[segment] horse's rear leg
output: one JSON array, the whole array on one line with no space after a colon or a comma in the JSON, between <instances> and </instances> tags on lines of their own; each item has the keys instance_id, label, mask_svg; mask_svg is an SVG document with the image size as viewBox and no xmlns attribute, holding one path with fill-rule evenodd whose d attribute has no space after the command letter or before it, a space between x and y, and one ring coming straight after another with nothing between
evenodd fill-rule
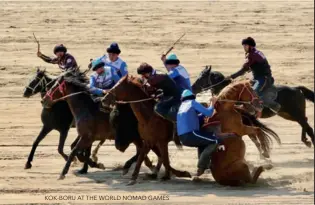
<instances>
[{"instance_id":1,"label":"horse's rear leg","mask_svg":"<svg viewBox=\"0 0 315 205\"><path fill-rule=\"evenodd\" d=\"M158 162L156 166L154 168L154 165L152 170L151 168L152 173L151 174L147 174L147 177L151 179L156 179L158 176L158 174L162 165L163 162L161 156L160 152L158 148L159 147L154 146L151 150L156 154L158 158Z\"/></svg>"},{"instance_id":2,"label":"horse's rear leg","mask_svg":"<svg viewBox=\"0 0 315 205\"><path fill-rule=\"evenodd\" d=\"M52 131L52 128L49 128L46 126L44 124L39 134L34 142L26 164L25 165L25 169L30 169L32 166L31 162L32 162L34 155L36 149L38 145L41 141L43 139L44 139L47 134Z\"/></svg>"},{"instance_id":3,"label":"horse's rear leg","mask_svg":"<svg viewBox=\"0 0 315 205\"><path fill-rule=\"evenodd\" d=\"M98 151L105 141L105 139L103 140L101 140L93 151L92 153L92 157L91 157L94 162L97 163L98 159L97 155Z\"/></svg>"},{"instance_id":4,"label":"horse's rear leg","mask_svg":"<svg viewBox=\"0 0 315 205\"><path fill-rule=\"evenodd\" d=\"M150 150L150 148L144 144L143 145L139 150L140 152L138 159L137 158L137 163L133 173L132 176L131 181L126 185L131 185L135 184L138 177L141 165L145 157L148 153Z\"/></svg>"},{"instance_id":5,"label":"horse's rear leg","mask_svg":"<svg viewBox=\"0 0 315 205\"><path fill-rule=\"evenodd\" d=\"M191 176L189 172L185 171L180 171L175 169L170 166L170 163L168 149L168 144L166 143L161 143L159 144L159 148L161 155L162 161L165 168L165 175L160 179L165 180L169 180L171 172L176 176L179 177L187 177L191 178Z\"/></svg>"}]
</instances>

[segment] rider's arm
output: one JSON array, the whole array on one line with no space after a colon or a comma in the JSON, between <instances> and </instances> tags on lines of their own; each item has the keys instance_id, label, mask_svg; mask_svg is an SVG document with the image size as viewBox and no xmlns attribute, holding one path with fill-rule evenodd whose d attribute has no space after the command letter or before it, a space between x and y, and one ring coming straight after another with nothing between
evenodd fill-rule
<instances>
[{"instance_id":1,"label":"rider's arm","mask_svg":"<svg viewBox=\"0 0 315 205\"><path fill-rule=\"evenodd\" d=\"M116 71L112 66L111 69L112 78L115 84L120 80L120 76L119 76Z\"/></svg>"},{"instance_id":2,"label":"rider's arm","mask_svg":"<svg viewBox=\"0 0 315 205\"><path fill-rule=\"evenodd\" d=\"M211 106L207 108L206 108L202 105L194 100L193 99L192 104L193 108L200 113L206 116L211 117L213 115L214 111L214 107L212 106Z\"/></svg>"},{"instance_id":3,"label":"rider's arm","mask_svg":"<svg viewBox=\"0 0 315 205\"><path fill-rule=\"evenodd\" d=\"M171 77L173 79L179 76L180 76L180 75L177 69L172 69L172 70L168 72L169 77Z\"/></svg>"},{"instance_id":4,"label":"rider's arm","mask_svg":"<svg viewBox=\"0 0 315 205\"><path fill-rule=\"evenodd\" d=\"M94 77L92 75L90 78L90 85L89 83L90 90L89 90L92 94L100 96L103 94L103 90L99 88L95 87L96 83L96 81Z\"/></svg>"},{"instance_id":5,"label":"rider's arm","mask_svg":"<svg viewBox=\"0 0 315 205\"><path fill-rule=\"evenodd\" d=\"M123 62L120 67L120 71L119 69L120 73L121 77L122 77L128 74L127 65L125 62Z\"/></svg>"},{"instance_id":6,"label":"rider's arm","mask_svg":"<svg viewBox=\"0 0 315 205\"><path fill-rule=\"evenodd\" d=\"M250 67L253 63L253 58L250 56L249 55L246 59L246 60L241 69L235 73L231 75L231 78L234 79L245 74L246 72L250 71Z\"/></svg>"},{"instance_id":7,"label":"rider's arm","mask_svg":"<svg viewBox=\"0 0 315 205\"><path fill-rule=\"evenodd\" d=\"M52 58L45 55L41 53L40 54L38 57L45 61L45 62L53 64L58 64L58 58Z\"/></svg>"}]
</instances>

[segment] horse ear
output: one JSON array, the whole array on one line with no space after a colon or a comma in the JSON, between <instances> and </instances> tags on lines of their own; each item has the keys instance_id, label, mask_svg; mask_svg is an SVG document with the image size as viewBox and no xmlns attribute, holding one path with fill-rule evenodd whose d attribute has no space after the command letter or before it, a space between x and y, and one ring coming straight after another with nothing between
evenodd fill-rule
<instances>
[{"instance_id":1,"label":"horse ear","mask_svg":"<svg viewBox=\"0 0 315 205\"><path fill-rule=\"evenodd\" d=\"M210 64L208 67L209 72L211 72L212 66Z\"/></svg>"}]
</instances>

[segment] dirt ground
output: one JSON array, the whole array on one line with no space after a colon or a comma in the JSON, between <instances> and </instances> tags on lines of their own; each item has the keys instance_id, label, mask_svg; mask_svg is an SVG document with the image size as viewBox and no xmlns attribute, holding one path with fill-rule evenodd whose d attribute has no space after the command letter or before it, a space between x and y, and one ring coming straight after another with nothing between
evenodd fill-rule
<instances>
[{"instance_id":1,"label":"dirt ground","mask_svg":"<svg viewBox=\"0 0 315 205\"><path fill-rule=\"evenodd\" d=\"M32 170L23 170L32 145L42 125L40 119L41 108L39 95L29 99L22 98L23 88L34 73L36 66L46 67L51 76L59 73L57 66L46 64L36 57L37 46L31 32L35 33L41 44L41 52L51 56L53 46L58 43L64 43L76 58L83 69L87 67L90 58L101 56L112 41L118 42L122 50L121 56L128 64L129 72L134 73L140 62L147 62L159 69L163 69L159 55L165 50L185 31L186 35L174 50L194 81L205 65L212 65L214 70L229 74L241 67L244 55L240 42L243 37L251 36L256 39L258 46L267 56L277 83L295 86L302 85L314 90L314 2L310 0L296 1L181 1L75 2L62 1L42 2L21 1L17 2L0 1L0 96L1 100L0 109L0 204L55 203L69 204L80 203L124 204L128 203L161 204L313 204L314 196L314 150L301 143L301 128L297 123L288 121L278 117L262 120L279 134L283 142L281 146L275 145L272 152L273 169L262 174L256 185L236 188L224 187L215 183L210 173L205 175L202 182L194 182L190 179L182 179L174 178L167 182L143 180L144 173L149 171L146 167L142 167L139 183L133 186L126 186L131 174L122 177L120 172L112 171L113 167L123 163L135 153L135 147L130 147L125 153L121 153L112 146L114 142L106 142L99 152L99 159L108 168L104 170L90 169L87 175L77 177L74 173L80 166L71 167L69 174L62 182L57 179L65 163L57 151L58 133L54 131L42 141L35 154ZM195 173L197 160L196 150L189 148L180 151L170 142L171 162L173 166ZM247 148L246 158L251 165L257 165L262 163L253 143L244 137ZM314 127L314 104L307 102L307 116L312 127ZM71 129L65 147L65 152L70 153L70 145L76 135L76 129ZM210 95L206 93L198 98L206 102ZM155 156L150 153L150 157L156 162Z\"/></svg>"}]
</instances>

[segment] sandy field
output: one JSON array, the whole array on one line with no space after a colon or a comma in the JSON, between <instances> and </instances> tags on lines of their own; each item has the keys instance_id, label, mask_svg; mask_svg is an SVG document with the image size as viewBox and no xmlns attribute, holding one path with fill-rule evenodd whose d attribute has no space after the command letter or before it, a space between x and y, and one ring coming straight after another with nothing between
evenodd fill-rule
<instances>
[{"instance_id":1,"label":"sandy field","mask_svg":"<svg viewBox=\"0 0 315 205\"><path fill-rule=\"evenodd\" d=\"M279 117L262 120L279 134L283 142L281 146L274 145L272 152L273 169L262 174L256 185L234 188L220 186L215 183L210 173L204 175L203 181L198 183L191 180L174 178L167 182L143 180L144 173L149 171L146 167L142 167L138 185L126 186L131 176L131 171L125 176L111 169L122 164L136 152L133 145L123 154L115 149L112 142L106 142L99 152L99 160L108 168L104 170L90 169L87 175L77 176L73 173L80 166L73 166L63 182L57 179L65 163L57 151L58 134L55 130L45 138L37 149L31 170L23 170L32 145L42 125L40 119L41 107L39 95L29 99L22 98L23 89L28 81L35 73L35 66L46 67L51 76L59 73L57 66L46 64L36 57L37 46L31 32L35 33L41 44L41 50L44 54L52 55L52 49L56 43L64 43L77 59L82 68L86 69L90 58L102 55L109 44L113 41L117 41L122 49L121 57L128 63L130 72L134 73L140 63L146 61L158 69L163 69L160 60L160 54L165 50L185 31L186 35L174 50L194 81L205 65L212 65L214 69L229 75L240 67L244 56L240 43L241 39L250 36L255 38L259 48L264 52L272 66L274 76L278 84L302 85L314 90L314 4L313 0L289 1L210 1L154 1L74 2L64 1L38 2L32 1L0 2L0 100L0 204L40 204L44 203L65 204L83 203L122 204L136 203L143 204L307 204L313 204L314 196L314 150L301 143L301 128L297 123L284 120ZM169 144L171 162L173 166L195 173L197 158L195 149L186 148L182 151L177 150L173 143ZM246 158L251 165L262 164L254 144L244 136L247 148ZM312 127L314 127L314 104L307 102L307 116ZM70 145L76 135L76 129L71 129L65 147L65 154L70 152ZM211 95L206 93L198 98L204 101ZM149 157L156 163L156 157L150 153Z\"/></svg>"}]
</instances>

